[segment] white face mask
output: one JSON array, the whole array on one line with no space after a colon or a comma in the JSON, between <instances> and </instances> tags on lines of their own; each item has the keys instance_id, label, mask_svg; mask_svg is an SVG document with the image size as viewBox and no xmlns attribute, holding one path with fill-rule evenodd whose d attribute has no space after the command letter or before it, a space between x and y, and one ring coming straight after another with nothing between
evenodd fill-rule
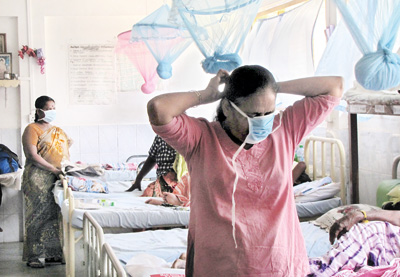
<instances>
[{"instance_id":1,"label":"white face mask","mask_svg":"<svg viewBox=\"0 0 400 277\"><path fill-rule=\"evenodd\" d=\"M44 112L45 116L45 117L40 120L42 120L48 123L49 123L55 120L56 116L56 110L46 110L48 111L41 110Z\"/></svg>"},{"instance_id":2,"label":"white face mask","mask_svg":"<svg viewBox=\"0 0 400 277\"><path fill-rule=\"evenodd\" d=\"M237 248L237 245L235 233L235 200L234 196L236 189L238 181L239 176L236 167L236 159L239 154L247 143L251 144L255 144L260 142L264 140L271 134L277 130L281 125L282 114L280 111L279 121L280 119L279 125L272 131L275 114L271 114L252 118L249 117L242 111L232 102L230 102L232 105L240 114L248 119L249 129L249 133L245 140L233 156L232 161L233 166L235 170L235 179L233 187L232 198L232 233L235 244L235 248Z\"/></svg>"}]
</instances>

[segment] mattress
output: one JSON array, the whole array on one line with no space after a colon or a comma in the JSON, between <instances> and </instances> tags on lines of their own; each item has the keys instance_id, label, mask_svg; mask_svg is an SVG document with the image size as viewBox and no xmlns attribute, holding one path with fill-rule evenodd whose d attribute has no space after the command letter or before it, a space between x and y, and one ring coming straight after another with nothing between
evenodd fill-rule
<instances>
[{"instance_id":1,"label":"mattress","mask_svg":"<svg viewBox=\"0 0 400 277\"><path fill-rule=\"evenodd\" d=\"M131 192L124 192L132 185L131 181L107 181L109 194L81 192L74 191L73 194L75 201L75 209L72 216L72 226L81 229L83 226L83 216L84 212L89 210L92 215L102 227L112 227L140 229L161 226L187 226L189 223L189 208L177 207L166 207L147 204L145 202L150 197L140 197L144 189L153 181L142 181L142 191L135 190ZM56 184L53 190L55 201L61 208L62 215L67 222L69 222L69 201L64 201L63 190L60 184ZM102 206L102 202L109 205L113 202L113 206ZM153 198L161 200L163 198Z\"/></svg>"},{"instance_id":2,"label":"mattress","mask_svg":"<svg viewBox=\"0 0 400 277\"><path fill-rule=\"evenodd\" d=\"M131 228L136 229L148 228L162 226L187 226L189 223L189 216L190 212L188 208L178 207L166 207L147 204L144 202L150 198L146 197L134 197L130 192L121 192L119 193L100 194L92 193L74 193L75 200L86 199L86 201L95 199L108 200L113 202L114 206L99 207L95 208L91 205L87 209L81 208L74 209L71 222L73 227L81 229L83 226L83 215L85 211L89 210L94 219L103 227ZM63 216L68 222L69 206L68 200L62 203L61 210ZM155 198L160 200L163 198Z\"/></svg>"},{"instance_id":3,"label":"mattress","mask_svg":"<svg viewBox=\"0 0 400 277\"><path fill-rule=\"evenodd\" d=\"M342 202L340 197L336 197L328 199L313 202L297 203L296 204L297 213L300 219L301 218L311 218L316 216L321 215L334 208L338 207L342 205Z\"/></svg>"},{"instance_id":4,"label":"mattress","mask_svg":"<svg viewBox=\"0 0 400 277\"><path fill-rule=\"evenodd\" d=\"M160 230L118 234L105 234L105 241L110 244L119 260L125 265L130 259L136 255L145 253L164 259L166 262L171 263L177 259L182 253L186 252L188 229L175 228L168 230ZM301 222L300 224L306 246L308 257L318 257L324 255L330 248L329 237L329 233L309 222Z\"/></svg>"}]
</instances>

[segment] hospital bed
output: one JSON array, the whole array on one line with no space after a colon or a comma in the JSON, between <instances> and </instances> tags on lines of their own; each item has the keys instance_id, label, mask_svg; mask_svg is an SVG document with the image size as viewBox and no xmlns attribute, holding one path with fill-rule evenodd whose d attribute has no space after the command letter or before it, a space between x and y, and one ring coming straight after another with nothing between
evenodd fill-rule
<instances>
[{"instance_id":1,"label":"hospital bed","mask_svg":"<svg viewBox=\"0 0 400 277\"><path fill-rule=\"evenodd\" d=\"M297 213L301 221L306 221L314 219L319 216L332 209L346 204L347 193L346 178L345 169L346 171L346 163L344 147L341 141L337 139L312 136L310 136L305 139L304 155L306 166L306 172L314 182L327 177L332 179L333 183L329 186L323 186L306 195L295 196Z\"/></svg>"},{"instance_id":2,"label":"hospital bed","mask_svg":"<svg viewBox=\"0 0 400 277\"><path fill-rule=\"evenodd\" d=\"M73 191L68 186L67 177L60 176L62 186L56 186L53 191L56 203L61 207L61 212L63 217L64 237L64 253L66 258L67 270L67 276L75 276L75 245L82 239L82 235L83 221L83 215L85 211L91 210L98 223L104 228L120 231L131 231L137 229L141 230L150 228L163 227L188 226L189 222L189 208L180 208L157 206L145 204L146 198L138 197L143 193L136 190L132 192L125 192L126 189L130 187L132 181L111 181L107 182L108 188L110 193L106 194L102 193L93 193ZM142 190L145 189L152 180L142 181ZM103 206L111 203L115 204L112 206Z\"/></svg>"},{"instance_id":3,"label":"hospital bed","mask_svg":"<svg viewBox=\"0 0 400 277\"><path fill-rule=\"evenodd\" d=\"M84 227L85 237L84 249L85 247L85 259L87 272L97 272L101 276L129 276L136 277L149 276L152 274L171 274L166 276L184 276L184 269L170 269L172 262L178 258L182 253L186 252L187 238L187 229L176 228L168 230L160 230L118 234L104 234L102 228L97 224L95 219L90 215L90 211L84 214L85 226L94 226L93 231L89 232L90 228ZM316 226L309 222L301 222L301 228L306 244L308 257L319 257L326 253L330 248L329 235L327 231ZM102 257L100 264L92 257ZM102 247L94 247L92 246L102 245ZM90 276L100 276L98 275L87 275ZM96 271L91 268L95 267Z\"/></svg>"}]
</instances>

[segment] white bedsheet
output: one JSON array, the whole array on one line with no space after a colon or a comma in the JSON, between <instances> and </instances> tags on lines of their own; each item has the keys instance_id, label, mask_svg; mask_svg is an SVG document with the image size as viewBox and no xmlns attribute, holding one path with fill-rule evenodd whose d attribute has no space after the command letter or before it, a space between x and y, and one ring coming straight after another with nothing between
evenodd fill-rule
<instances>
[{"instance_id":1,"label":"white bedsheet","mask_svg":"<svg viewBox=\"0 0 400 277\"><path fill-rule=\"evenodd\" d=\"M132 184L132 182L130 181L119 181L113 180L115 181L106 181L110 193L123 192L129 188ZM55 202L61 207L61 203L63 202L64 198L63 193L63 189L60 181L57 181L55 186L53 189L54 199L55 197ZM102 196L100 195L107 195L105 194L101 194L81 192L73 192L76 199L77 198L98 198ZM142 181L142 191L136 190L129 192L131 196L141 196L143 192L143 190L152 182L150 181Z\"/></svg>"},{"instance_id":2,"label":"white bedsheet","mask_svg":"<svg viewBox=\"0 0 400 277\"><path fill-rule=\"evenodd\" d=\"M330 248L329 233L323 229L309 222L302 222L300 223L303 236L305 241L307 252L308 257L312 258L313 257L319 257L325 254Z\"/></svg>"},{"instance_id":3,"label":"white bedsheet","mask_svg":"<svg viewBox=\"0 0 400 277\"><path fill-rule=\"evenodd\" d=\"M148 228L160 226L187 226L189 223L189 215L190 211L188 209L158 206L147 204L145 202L149 197L133 197L130 193L125 192L121 193L113 193L105 194L85 193L85 199L92 199L96 198L113 200L116 206L110 207L99 207L101 208L89 211L95 220L103 227L138 228ZM75 209L72 216L72 226L78 228L83 228L83 215L86 209ZM69 204L67 200L62 203L61 211L64 218L68 219ZM79 199L79 195L84 193L78 193L76 196L74 192L75 199Z\"/></svg>"},{"instance_id":4,"label":"white bedsheet","mask_svg":"<svg viewBox=\"0 0 400 277\"><path fill-rule=\"evenodd\" d=\"M114 234L105 234L105 241L108 242L113 249L116 255L124 265L134 256L138 254L144 253L156 256L163 259L167 262L174 262L182 253L186 252L188 229L175 228L168 230L157 230L132 233Z\"/></svg>"},{"instance_id":5,"label":"white bedsheet","mask_svg":"<svg viewBox=\"0 0 400 277\"><path fill-rule=\"evenodd\" d=\"M76 208L73 213L72 220L72 226L76 228L83 228L83 216L84 212L89 210L93 216L102 227L139 228L148 228L160 226L187 226L189 223L189 216L190 212L188 208L178 208L157 206L144 203L150 197L139 197L151 181L142 181L142 191L125 192L131 185L131 181L107 181L110 193L106 194L102 193L72 192L77 203L82 199L88 200L93 199L110 200L114 202L116 206L108 207L101 207L99 206L95 209L80 209ZM68 223L69 204L68 199L64 201L63 194L63 188L57 184L53 190L56 203L61 207L61 211L64 218Z\"/></svg>"},{"instance_id":6,"label":"white bedsheet","mask_svg":"<svg viewBox=\"0 0 400 277\"><path fill-rule=\"evenodd\" d=\"M182 253L186 252L188 229L175 228L170 230L161 230L119 234L105 234L105 241L108 242L113 249L116 255L122 264L126 264L134 257L140 254L148 254L164 259L167 263L171 263L177 259ZM330 249L329 234L324 230L309 222L300 222L301 228L306 245L308 257L318 257L323 255Z\"/></svg>"}]
</instances>

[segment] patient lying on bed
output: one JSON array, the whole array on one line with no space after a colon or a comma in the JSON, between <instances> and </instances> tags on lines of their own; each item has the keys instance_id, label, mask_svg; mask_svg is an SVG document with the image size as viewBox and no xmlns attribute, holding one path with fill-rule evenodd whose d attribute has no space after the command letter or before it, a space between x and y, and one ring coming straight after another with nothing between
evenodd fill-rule
<instances>
[{"instance_id":1,"label":"patient lying on bed","mask_svg":"<svg viewBox=\"0 0 400 277\"><path fill-rule=\"evenodd\" d=\"M366 212L355 209L349 212L342 218L335 222L330 229L330 240L332 244L337 240L330 250L322 257L310 259L310 272L309 276L360 276L368 271L371 276L382 276L372 274L374 271L389 274L384 276L399 276L397 275L390 275L391 270L400 271L400 260L396 259L400 257L400 212L396 211L376 210L369 211L367 216Z\"/></svg>"}]
</instances>

